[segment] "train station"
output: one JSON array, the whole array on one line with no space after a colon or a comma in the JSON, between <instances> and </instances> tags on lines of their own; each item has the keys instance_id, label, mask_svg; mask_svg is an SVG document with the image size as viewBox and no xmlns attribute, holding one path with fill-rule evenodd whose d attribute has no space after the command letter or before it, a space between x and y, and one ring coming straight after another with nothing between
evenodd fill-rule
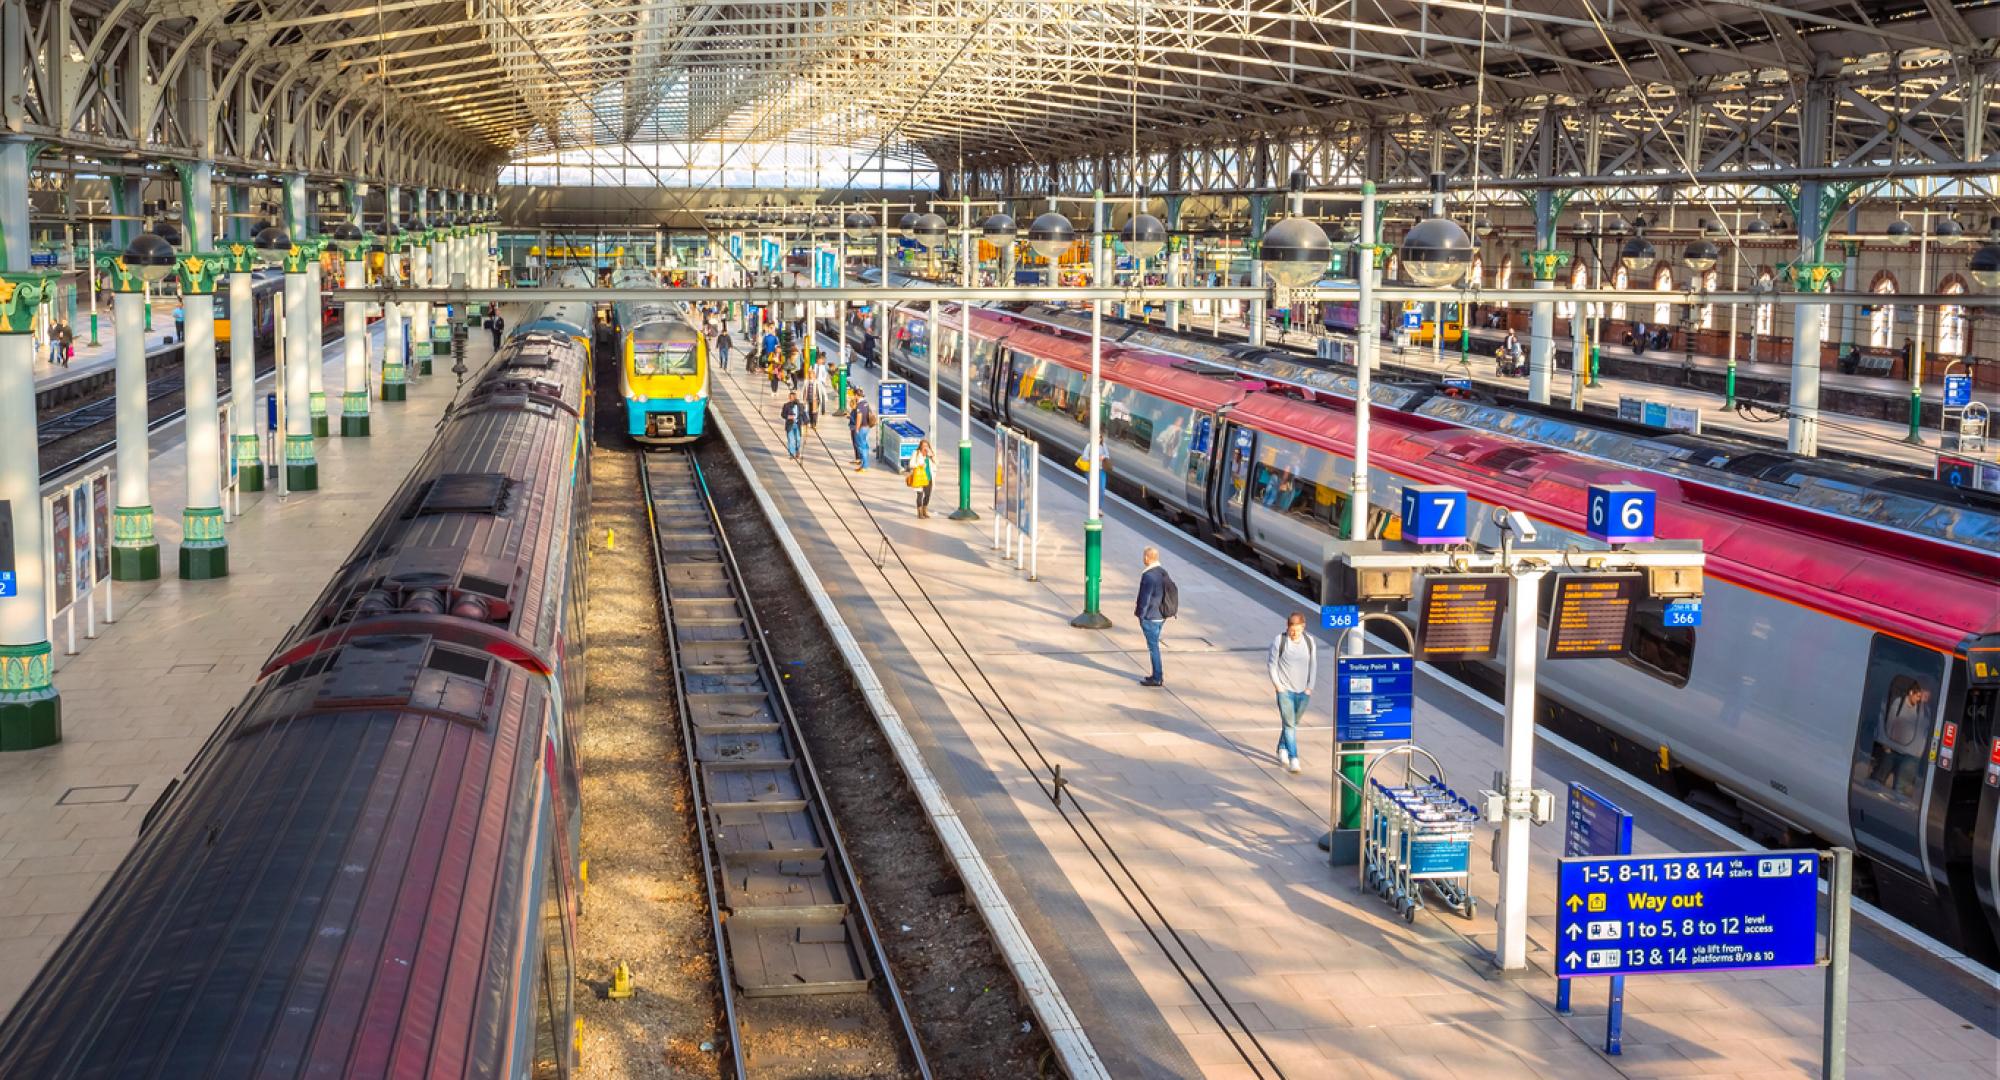
<instances>
[{"instance_id":1,"label":"train station","mask_svg":"<svg viewBox=\"0 0 2000 1080\"><path fill-rule=\"evenodd\" d=\"M850 1078L1989 1080L2000 1075L2000 269L2000 8L1984 0L1636 2L842 3L0 1L0 1078L350 1076L807 1080Z\"/></svg>"}]
</instances>

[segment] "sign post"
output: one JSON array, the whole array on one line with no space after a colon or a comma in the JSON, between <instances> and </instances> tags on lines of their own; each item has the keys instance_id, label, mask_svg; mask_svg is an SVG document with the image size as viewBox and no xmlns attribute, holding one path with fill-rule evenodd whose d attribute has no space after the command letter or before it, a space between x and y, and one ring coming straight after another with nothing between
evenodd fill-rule
<instances>
[{"instance_id":1,"label":"sign post","mask_svg":"<svg viewBox=\"0 0 2000 1080\"><path fill-rule=\"evenodd\" d=\"M1622 856L1631 854L1634 820L1630 813L1581 784L1573 783L1569 787L1564 857ZM1624 976L1611 976L1607 1020L1605 1054L1613 1056L1622 1054L1622 1019L1624 992ZM1571 978L1558 976L1556 1011L1561 1016L1570 1015Z\"/></svg>"}]
</instances>

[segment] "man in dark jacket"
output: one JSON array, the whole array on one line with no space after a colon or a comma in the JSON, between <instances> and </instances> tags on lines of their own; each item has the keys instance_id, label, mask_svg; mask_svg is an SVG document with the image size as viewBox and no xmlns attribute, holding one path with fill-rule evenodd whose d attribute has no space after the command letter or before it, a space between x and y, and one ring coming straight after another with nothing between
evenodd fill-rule
<instances>
[{"instance_id":1,"label":"man in dark jacket","mask_svg":"<svg viewBox=\"0 0 2000 1080\"><path fill-rule=\"evenodd\" d=\"M1151 663L1151 674L1141 681L1141 685L1154 687L1163 686L1163 672L1160 646L1161 636L1166 618L1165 603L1168 579L1167 571L1160 565L1157 548L1149 546L1142 552L1145 569L1142 575L1135 605L1135 616L1139 621L1146 641Z\"/></svg>"}]
</instances>

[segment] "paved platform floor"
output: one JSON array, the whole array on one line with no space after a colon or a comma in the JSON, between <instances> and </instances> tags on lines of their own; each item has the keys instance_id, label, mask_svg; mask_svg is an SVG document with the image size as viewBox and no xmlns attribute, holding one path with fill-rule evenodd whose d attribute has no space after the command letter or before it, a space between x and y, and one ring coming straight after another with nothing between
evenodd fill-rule
<instances>
[{"instance_id":1,"label":"paved platform floor","mask_svg":"<svg viewBox=\"0 0 2000 1080\"><path fill-rule=\"evenodd\" d=\"M64 742L48 749L0 755L0 1014L9 1008L128 851L145 813L251 685L281 635L299 618L434 436L434 424L455 391L454 378L441 366L433 377L412 378L407 402L373 402L372 437L319 441L320 490L279 499L274 489L243 497L243 513L228 528L231 575L218 581L182 582L175 575L185 494L185 444L178 425L156 432L151 481L164 577L158 582L115 585L116 623L106 626L73 657L64 657L58 630L56 684L63 697ZM328 387L340 385L341 343L326 349ZM486 334L469 338L469 360L479 361L491 353ZM373 328L370 356L379 363L380 329Z\"/></svg>"},{"instance_id":2,"label":"paved platform floor","mask_svg":"<svg viewBox=\"0 0 2000 1080\"><path fill-rule=\"evenodd\" d=\"M101 308L98 317L97 345L89 345L89 311L81 306L72 327L76 336L74 357L67 366L55 364L50 351L37 343L33 367L37 389L74 379L111 366L115 363L115 321L109 307ZM174 324L172 314L177 302L173 297L163 297L153 300L153 329L144 334L146 350L150 354L174 348L173 336Z\"/></svg>"},{"instance_id":3,"label":"paved platform floor","mask_svg":"<svg viewBox=\"0 0 2000 1080\"><path fill-rule=\"evenodd\" d=\"M1122 1077L1414 1077L1819 1076L1822 976L1816 970L1629 979L1624 1055L1603 1056L1605 982L1579 982L1576 1016L1556 1016L1550 972L1558 828L1537 830L1530 978L1501 980L1491 974L1493 879L1481 837L1474 859L1478 919L1426 912L1408 926L1315 847L1329 816L1331 688L1325 675L1302 740L1307 772L1290 776L1272 761L1277 728L1262 657L1286 614L1304 603L1127 506L1106 505L1104 610L1116 625L1103 633L1068 626L1081 604L1081 482L1045 459L1040 581L1028 581L990 551L991 522L954 523L956 414L944 410L935 516L919 522L901 478L879 467L855 474L843 418L826 416L799 463L786 460L775 398L739 372L717 379L716 406L773 495L885 682L1113 1074ZM1851 1078L1991 1078L2000 1062L1995 986L1858 923L1848 1074ZM1418 728L1457 786L1483 787L1500 759L1496 710L1428 676L1419 682ZM1638 814L1640 852L1727 850L1735 845L1681 821L1670 803L1543 745L1537 754L1541 787L1583 780ZM1131 610L1142 545L1158 543L1182 590L1182 616L1168 628L1168 689L1140 688L1146 653ZM990 443L977 432L975 509L989 513ZM1059 814L1041 785L1059 763L1069 799ZM912 393L912 417L923 422L923 396Z\"/></svg>"},{"instance_id":4,"label":"paved platform floor","mask_svg":"<svg viewBox=\"0 0 2000 1080\"><path fill-rule=\"evenodd\" d=\"M1756 419L1723 409L1722 397L1714 393L1633 379L1604 375L1597 386L1584 389L1583 396L1587 404L1615 410L1621 395L1700 409L1704 431L1721 435L1749 435L1784 442L1787 423L1761 410ZM1935 467L1941 433L1928 427L1923 431L1924 447L1904 443L1908 425L1826 411L1822 412L1820 442L1823 447L1931 472ZM1400 366L1433 377L1464 374L1456 344L1446 344L1439 352L1422 345L1399 350L1385 344L1381 353L1387 374L1393 375ZM1471 358L1471 376L1474 382L1515 394L1525 394L1527 377L1501 378L1495 374L1491 350ZM1267 333L1267 342L1311 351L1315 337L1299 330L1281 335L1274 325ZM1571 399L1571 375L1566 369L1551 374L1550 391L1552 403L1567 404ZM1246 336L1242 322L1224 321L1220 327L1222 336L1240 340ZM1824 378L1829 386L1836 381L1878 383L1886 381L1827 373ZM1631 351L1622 346L1606 346L1607 352L1629 357ZM1205 319L1182 324L1206 332L1210 325ZM1776 365L1766 363L1754 365L1759 374L1768 374ZM1705 367L1724 363L1716 358L1697 358ZM1523 349L1527 348L1527 335L1522 334ZM1935 404L1935 390L1927 396Z\"/></svg>"}]
</instances>

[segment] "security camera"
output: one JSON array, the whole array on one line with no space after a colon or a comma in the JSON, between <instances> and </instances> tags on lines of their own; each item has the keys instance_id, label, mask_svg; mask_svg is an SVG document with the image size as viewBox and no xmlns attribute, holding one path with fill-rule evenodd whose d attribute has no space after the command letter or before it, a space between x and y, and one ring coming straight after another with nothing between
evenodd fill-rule
<instances>
[{"instance_id":1,"label":"security camera","mask_svg":"<svg viewBox=\"0 0 2000 1080\"><path fill-rule=\"evenodd\" d=\"M1494 512L1494 523L1504 532L1511 532L1519 542L1534 543L1538 538L1538 531L1530 518L1522 512L1503 508L1496 508Z\"/></svg>"}]
</instances>

